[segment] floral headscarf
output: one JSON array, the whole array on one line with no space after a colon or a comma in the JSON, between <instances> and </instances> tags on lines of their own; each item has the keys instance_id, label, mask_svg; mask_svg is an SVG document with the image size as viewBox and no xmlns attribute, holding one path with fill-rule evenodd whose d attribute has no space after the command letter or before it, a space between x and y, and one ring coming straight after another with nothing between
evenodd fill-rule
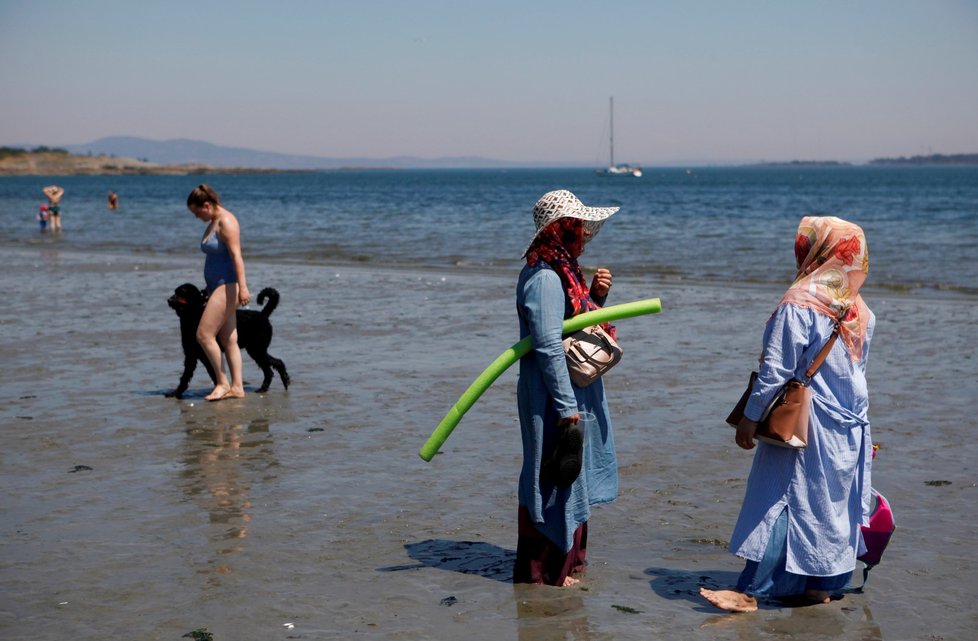
<instances>
[{"instance_id":1,"label":"floral headscarf","mask_svg":"<svg viewBox=\"0 0 978 641\"><path fill-rule=\"evenodd\" d=\"M585 241L583 232L584 220L578 218L564 217L551 222L537 235L526 254L527 263L533 267L542 259L558 274L571 306L571 316L601 308L591 297L589 288L576 258L582 253ZM609 324L603 324L603 328L616 339L616 329Z\"/></svg>"},{"instance_id":2,"label":"floral headscarf","mask_svg":"<svg viewBox=\"0 0 978 641\"><path fill-rule=\"evenodd\" d=\"M798 272L794 282L781 299L781 303L789 303L812 309L840 322L840 336L847 347L852 360L860 360L870 318L870 311L860 295L859 291L868 274L868 249L864 233L859 226L836 217L807 216L800 221L795 242L795 253Z\"/></svg>"}]
</instances>

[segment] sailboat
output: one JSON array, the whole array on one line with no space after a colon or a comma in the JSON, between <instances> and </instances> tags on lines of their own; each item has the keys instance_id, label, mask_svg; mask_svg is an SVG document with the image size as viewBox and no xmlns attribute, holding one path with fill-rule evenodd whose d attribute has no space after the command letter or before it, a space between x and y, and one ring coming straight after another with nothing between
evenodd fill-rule
<instances>
[{"instance_id":1,"label":"sailboat","mask_svg":"<svg viewBox=\"0 0 978 641\"><path fill-rule=\"evenodd\" d=\"M613 97L610 97L610 162L608 168L596 170L601 175L617 176L620 175L625 176L642 177L642 168L636 165L622 164L616 165L614 161L614 106Z\"/></svg>"}]
</instances>

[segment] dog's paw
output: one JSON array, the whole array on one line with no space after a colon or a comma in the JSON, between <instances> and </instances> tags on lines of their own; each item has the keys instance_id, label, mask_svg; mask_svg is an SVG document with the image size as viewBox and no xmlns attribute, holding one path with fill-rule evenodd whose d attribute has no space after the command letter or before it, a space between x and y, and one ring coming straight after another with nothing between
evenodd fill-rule
<instances>
[{"instance_id":1,"label":"dog's paw","mask_svg":"<svg viewBox=\"0 0 978 641\"><path fill-rule=\"evenodd\" d=\"M167 392L163 394L167 398L171 398L182 399L182 392L173 391L171 392Z\"/></svg>"}]
</instances>

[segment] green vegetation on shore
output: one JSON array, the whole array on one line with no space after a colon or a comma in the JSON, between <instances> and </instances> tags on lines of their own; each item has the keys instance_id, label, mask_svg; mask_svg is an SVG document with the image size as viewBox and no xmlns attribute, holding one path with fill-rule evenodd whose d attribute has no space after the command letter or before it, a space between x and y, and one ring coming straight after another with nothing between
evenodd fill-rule
<instances>
[{"instance_id":1,"label":"green vegetation on shore","mask_svg":"<svg viewBox=\"0 0 978 641\"><path fill-rule=\"evenodd\" d=\"M978 165L978 153L973 154L959 154L945 155L943 154L919 155L908 157L886 158L873 159L869 164L878 165Z\"/></svg>"},{"instance_id":2,"label":"green vegetation on shore","mask_svg":"<svg viewBox=\"0 0 978 641\"><path fill-rule=\"evenodd\" d=\"M145 159L124 158L106 155L77 155L60 148L37 147L31 150L3 145L0 149L0 176L46 175L50 176L87 175L183 175L206 174L286 173L286 170L231 167L222 167L195 163L168 165L150 162Z\"/></svg>"},{"instance_id":3,"label":"green vegetation on shore","mask_svg":"<svg viewBox=\"0 0 978 641\"><path fill-rule=\"evenodd\" d=\"M0 146L0 159L22 156L33 153L45 153L66 154L70 153L67 150L59 148L51 148L44 146L40 146L30 150L16 147Z\"/></svg>"}]
</instances>

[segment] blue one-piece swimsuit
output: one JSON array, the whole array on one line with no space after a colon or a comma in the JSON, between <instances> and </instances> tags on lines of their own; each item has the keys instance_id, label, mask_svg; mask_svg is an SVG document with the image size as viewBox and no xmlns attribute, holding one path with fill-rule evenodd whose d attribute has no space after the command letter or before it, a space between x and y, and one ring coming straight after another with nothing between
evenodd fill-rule
<instances>
[{"instance_id":1,"label":"blue one-piece swimsuit","mask_svg":"<svg viewBox=\"0 0 978 641\"><path fill-rule=\"evenodd\" d=\"M236 283L237 279L233 261L227 247L220 239L216 233L212 233L206 239L201 242L201 250L206 254L204 269L204 275L207 292L211 293L220 285L232 283Z\"/></svg>"}]
</instances>

